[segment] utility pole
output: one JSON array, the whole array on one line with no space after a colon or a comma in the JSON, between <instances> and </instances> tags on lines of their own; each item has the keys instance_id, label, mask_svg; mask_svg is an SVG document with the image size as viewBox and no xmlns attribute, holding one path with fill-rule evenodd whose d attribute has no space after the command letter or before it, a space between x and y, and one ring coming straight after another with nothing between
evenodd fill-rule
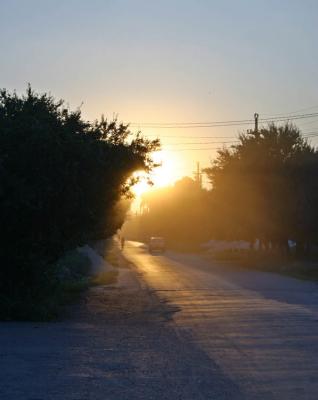
<instances>
[{"instance_id":1,"label":"utility pole","mask_svg":"<svg viewBox=\"0 0 318 400\"><path fill-rule=\"evenodd\" d=\"M194 179L200 189L202 188L202 174L200 168L200 163L198 162L196 163L197 167L196 171L193 172L194 176Z\"/></svg>"},{"instance_id":2,"label":"utility pole","mask_svg":"<svg viewBox=\"0 0 318 400\"><path fill-rule=\"evenodd\" d=\"M251 129L247 131L247 134L252 134L257 138L259 138L260 134L259 135L258 125L258 121L259 115L258 113L254 113L254 131Z\"/></svg>"},{"instance_id":3,"label":"utility pole","mask_svg":"<svg viewBox=\"0 0 318 400\"><path fill-rule=\"evenodd\" d=\"M256 137L258 138L259 136L258 125L258 121L259 115L258 113L254 113L254 119L255 123L254 132Z\"/></svg>"}]
</instances>

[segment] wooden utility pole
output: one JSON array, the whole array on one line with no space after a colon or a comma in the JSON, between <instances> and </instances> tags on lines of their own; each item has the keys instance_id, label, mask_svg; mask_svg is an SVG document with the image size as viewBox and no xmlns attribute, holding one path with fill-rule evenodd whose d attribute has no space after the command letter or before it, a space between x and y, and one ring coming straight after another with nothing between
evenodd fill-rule
<instances>
[{"instance_id":1,"label":"wooden utility pole","mask_svg":"<svg viewBox=\"0 0 318 400\"><path fill-rule=\"evenodd\" d=\"M254 132L256 137L259 137L258 125L258 121L259 115L258 113L254 113L254 119L255 123Z\"/></svg>"},{"instance_id":2,"label":"wooden utility pole","mask_svg":"<svg viewBox=\"0 0 318 400\"><path fill-rule=\"evenodd\" d=\"M194 171L194 179L197 184L198 184L199 188L202 188L202 173L200 169L200 163L198 162L196 163L197 167L196 171Z\"/></svg>"},{"instance_id":3,"label":"wooden utility pole","mask_svg":"<svg viewBox=\"0 0 318 400\"><path fill-rule=\"evenodd\" d=\"M259 115L258 113L254 113L254 130L250 129L251 130L247 130L247 134L252 134L257 138L259 138L260 134L259 135L258 125L258 121Z\"/></svg>"}]
</instances>

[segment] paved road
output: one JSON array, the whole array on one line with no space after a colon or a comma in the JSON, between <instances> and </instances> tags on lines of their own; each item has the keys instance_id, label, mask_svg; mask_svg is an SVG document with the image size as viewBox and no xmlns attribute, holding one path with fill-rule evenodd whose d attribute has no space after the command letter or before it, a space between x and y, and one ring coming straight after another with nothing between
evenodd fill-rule
<instances>
[{"instance_id":1,"label":"paved road","mask_svg":"<svg viewBox=\"0 0 318 400\"><path fill-rule=\"evenodd\" d=\"M149 255L144 246L135 242L128 242L124 254L135 266L143 282L171 311L171 319L169 323L182 339L205 354L214 369L218 366L220 375L237 389L229 398L237 399L318 400L318 288L316 284L268 273L246 271L213 265L194 256L183 256L171 253L164 255Z\"/></svg>"},{"instance_id":2,"label":"paved road","mask_svg":"<svg viewBox=\"0 0 318 400\"><path fill-rule=\"evenodd\" d=\"M127 269L126 261L120 269L120 277L119 284L113 287L105 286L93 287L85 295L81 303L70 307L64 317L59 321L47 323L0 323L0 400L204 400L208 399L219 400L241 399L240 390L219 368L196 343L190 341L178 332L170 322L174 309L167 304L162 304L156 295L151 293L146 285L141 286L133 270Z\"/></svg>"}]
</instances>

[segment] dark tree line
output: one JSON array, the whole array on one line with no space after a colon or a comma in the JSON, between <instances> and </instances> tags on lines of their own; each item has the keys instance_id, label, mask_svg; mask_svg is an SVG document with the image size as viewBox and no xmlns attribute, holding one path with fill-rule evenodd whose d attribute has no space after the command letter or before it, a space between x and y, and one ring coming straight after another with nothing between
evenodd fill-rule
<instances>
[{"instance_id":1,"label":"dark tree line","mask_svg":"<svg viewBox=\"0 0 318 400\"><path fill-rule=\"evenodd\" d=\"M80 110L70 111L64 107L63 101L58 101L46 94L41 95L34 93L29 86L26 95L22 96L2 90L0 94L0 221L1 225L0 274L0 316L8 314L24 302L41 302L45 296L54 287L54 271L51 266L65 251L92 240L109 237L122 225L127 207L121 207L119 201L124 196L129 196L129 189L133 181L129 178L133 172L140 169L148 171L154 166L150 156L152 150L158 149L158 141L148 141L138 134L132 138L128 126L114 121L109 122L104 119L92 123L83 120Z\"/></svg>"},{"instance_id":2,"label":"dark tree line","mask_svg":"<svg viewBox=\"0 0 318 400\"><path fill-rule=\"evenodd\" d=\"M190 248L210 239L231 240L246 240L254 244L257 238L264 250L277 249L284 252L288 251L288 240L296 241L298 255L303 256L310 252L310 245L318 242L318 152L304 139L296 126L289 124L278 126L272 124L256 132L247 132L239 136L239 143L229 148L220 149L214 163L204 170L213 186L209 191L202 189L190 178L184 179L171 188L163 189L144 196L145 211L139 218L139 234L141 239L160 234L166 237L171 244ZM134 233L136 235L138 224L135 220Z\"/></svg>"}]
</instances>

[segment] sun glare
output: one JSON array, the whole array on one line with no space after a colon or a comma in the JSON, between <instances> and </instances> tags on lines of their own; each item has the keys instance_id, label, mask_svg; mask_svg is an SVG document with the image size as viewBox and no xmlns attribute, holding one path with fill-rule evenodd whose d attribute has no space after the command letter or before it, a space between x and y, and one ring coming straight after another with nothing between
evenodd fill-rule
<instances>
[{"instance_id":1,"label":"sun glare","mask_svg":"<svg viewBox=\"0 0 318 400\"><path fill-rule=\"evenodd\" d=\"M149 186L147 182L145 177L144 177L142 173L139 174L141 180L136 184L134 185L132 190L135 195L135 196L139 197L148 190L149 190Z\"/></svg>"},{"instance_id":2,"label":"sun glare","mask_svg":"<svg viewBox=\"0 0 318 400\"><path fill-rule=\"evenodd\" d=\"M140 180L132 189L134 194L139 197L144 193L152 189L172 185L177 178L175 175L175 163L167 153L163 151L160 151L153 153L153 159L155 163L162 164L158 167L156 167L150 175L150 179L153 183L153 187L147 183L147 178L145 172L136 172L135 176L140 178Z\"/></svg>"}]
</instances>

